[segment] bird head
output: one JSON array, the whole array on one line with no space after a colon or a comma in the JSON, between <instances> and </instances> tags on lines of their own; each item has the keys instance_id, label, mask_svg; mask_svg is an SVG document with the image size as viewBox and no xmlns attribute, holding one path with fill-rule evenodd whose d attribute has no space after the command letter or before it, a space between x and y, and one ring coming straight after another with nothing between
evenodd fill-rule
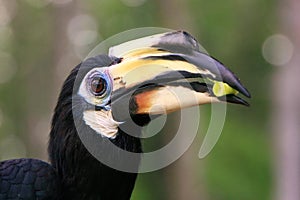
<instances>
[{"instance_id":1,"label":"bird head","mask_svg":"<svg viewBox=\"0 0 300 200\"><path fill-rule=\"evenodd\" d=\"M113 138L117 136L119 125L128 121L132 120L137 124L142 126L148 123L152 119L148 116L157 116L188 107L210 103L223 102L227 102L249 106L249 104L237 95L240 93L249 98L250 94L233 73L219 61L200 50L198 42L190 35L183 31L175 31L151 36L127 42L117 46L110 48L109 55L102 55L91 58L82 63L77 75L77 81L75 81L74 94L79 98L83 108L83 113L82 117L85 123L98 133L104 137Z\"/></svg>"},{"instance_id":2,"label":"bird head","mask_svg":"<svg viewBox=\"0 0 300 200\"><path fill-rule=\"evenodd\" d=\"M239 97L239 93L250 98L249 93L234 74L220 62L201 50L197 41L188 33L180 31L155 35L131 41L112 47L107 55L99 55L87 59L74 68L63 84L52 120L52 124L48 149L51 162L66 188L71 188L71 195L77 194L74 189L81 191L85 195L92 191L103 199L129 199L131 194L139 167L142 149L140 138L135 136L141 133L141 127L147 124L154 117L173 112L185 108L210 103L228 102L237 104L248 105L246 101ZM130 132L123 129L126 125L130 127Z\"/></svg>"}]
</instances>

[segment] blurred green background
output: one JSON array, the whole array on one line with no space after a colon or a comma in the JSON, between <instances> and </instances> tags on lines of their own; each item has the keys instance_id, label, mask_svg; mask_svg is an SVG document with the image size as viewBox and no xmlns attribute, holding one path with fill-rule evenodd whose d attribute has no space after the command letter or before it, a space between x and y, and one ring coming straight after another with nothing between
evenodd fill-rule
<instances>
[{"instance_id":1,"label":"blurred green background","mask_svg":"<svg viewBox=\"0 0 300 200\"><path fill-rule=\"evenodd\" d=\"M101 41L115 34L129 29L141 27L161 27L173 29L184 29L196 37L209 53L220 60L235 72L252 94L251 104L250 108L233 105L228 105L226 121L223 132L217 144L211 153L204 160L197 157L201 142L209 120L209 105L199 109L208 117L202 116L201 127L197 139L188 151L180 159L163 170L139 175L132 199L136 200L169 199L200 199L223 200L233 199L254 200L262 200L279 198L279 190L276 164L281 160L275 155L277 140L272 131L273 115L278 112L273 107L273 77L282 70L271 64L285 64L284 60L274 61L272 42L279 40L286 41L284 35L274 35L280 32L280 8L284 3L268 0L230 0L224 1L184 0L95 0L0 0L0 160L22 157L34 157L47 160L47 143L51 117L62 82L72 68L77 64Z\"/></svg>"}]
</instances>

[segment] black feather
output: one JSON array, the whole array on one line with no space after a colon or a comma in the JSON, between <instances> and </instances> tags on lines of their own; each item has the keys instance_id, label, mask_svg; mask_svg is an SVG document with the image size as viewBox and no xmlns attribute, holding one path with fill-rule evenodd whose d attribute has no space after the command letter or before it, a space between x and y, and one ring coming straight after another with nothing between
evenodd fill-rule
<instances>
[{"instance_id":1,"label":"black feather","mask_svg":"<svg viewBox=\"0 0 300 200\"><path fill-rule=\"evenodd\" d=\"M13 160L4 161L0 163L0 200L10 199L35 200L33 199L46 200L59 199L58 195L60 194L60 183L55 171L51 165L42 161L33 159L17 159Z\"/></svg>"}]
</instances>

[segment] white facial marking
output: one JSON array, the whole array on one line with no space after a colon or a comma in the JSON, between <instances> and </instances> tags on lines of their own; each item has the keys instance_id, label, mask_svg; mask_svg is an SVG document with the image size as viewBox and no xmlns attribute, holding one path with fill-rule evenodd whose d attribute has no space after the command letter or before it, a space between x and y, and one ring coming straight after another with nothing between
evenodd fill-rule
<instances>
[{"instance_id":1,"label":"white facial marking","mask_svg":"<svg viewBox=\"0 0 300 200\"><path fill-rule=\"evenodd\" d=\"M112 114L111 110L105 111L107 110L94 111L96 110L86 110L88 111L84 111L83 116L85 123L102 136L105 137L114 139L117 135L118 130L118 126L122 123L114 120Z\"/></svg>"}]
</instances>

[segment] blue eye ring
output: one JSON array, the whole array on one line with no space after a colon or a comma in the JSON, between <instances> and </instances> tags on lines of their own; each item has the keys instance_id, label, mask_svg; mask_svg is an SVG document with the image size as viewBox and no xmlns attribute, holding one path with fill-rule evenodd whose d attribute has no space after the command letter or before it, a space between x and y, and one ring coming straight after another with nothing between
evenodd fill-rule
<instances>
[{"instance_id":1,"label":"blue eye ring","mask_svg":"<svg viewBox=\"0 0 300 200\"><path fill-rule=\"evenodd\" d=\"M107 74L96 72L98 73L94 73L89 76L88 87L89 90L94 96L103 98L111 93L111 81Z\"/></svg>"}]
</instances>

